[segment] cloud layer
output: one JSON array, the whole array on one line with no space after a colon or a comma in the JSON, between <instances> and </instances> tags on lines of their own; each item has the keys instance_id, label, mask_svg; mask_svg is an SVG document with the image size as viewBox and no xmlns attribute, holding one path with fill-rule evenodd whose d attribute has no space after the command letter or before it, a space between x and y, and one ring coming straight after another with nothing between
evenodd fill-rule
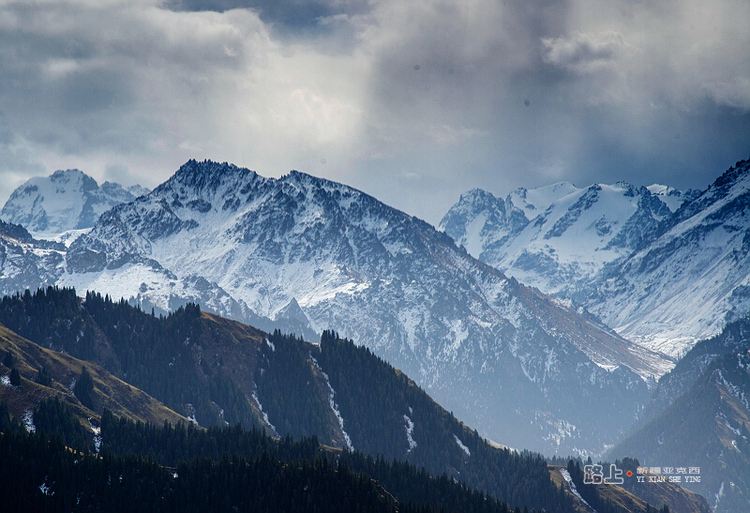
<instances>
[{"instance_id":1,"label":"cloud layer","mask_svg":"<svg viewBox=\"0 0 750 513\"><path fill-rule=\"evenodd\" d=\"M731 0L670 2L618 0L440 1L348 0L243 3L228 1L64 1L0 2L0 174L0 199L30 176L76 166L97 178L152 186L165 179L189 158L230 161L273 177L296 169L350 184L435 224L463 190L479 186L503 195L518 186L533 187L567 179L581 185L622 180L638 184L661 182L680 187L703 187L737 159L750 157L750 36L739 20L750 19L750 4Z\"/></svg>"}]
</instances>

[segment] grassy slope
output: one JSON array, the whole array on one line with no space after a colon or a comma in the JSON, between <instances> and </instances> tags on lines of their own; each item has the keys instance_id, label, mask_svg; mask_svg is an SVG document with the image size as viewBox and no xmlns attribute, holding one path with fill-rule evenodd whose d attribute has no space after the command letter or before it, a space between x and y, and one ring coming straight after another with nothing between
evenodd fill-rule
<instances>
[{"instance_id":1,"label":"grassy slope","mask_svg":"<svg viewBox=\"0 0 750 513\"><path fill-rule=\"evenodd\" d=\"M166 420L172 423L183 422L187 420L142 391L112 375L97 364L83 361L66 354L46 349L15 334L0 324L0 354L5 355L9 350L13 352L14 364L22 378L21 386L15 387L0 385L0 401L6 401L14 415L21 415L28 410L32 410L42 401L56 396L70 405L87 428L87 418L98 419L105 408L109 409L116 415L160 425ZM95 412L81 404L72 392L72 385L81 372L84 364L94 380L94 390ZM34 382L39 372L45 366L52 377L52 384L48 387ZM10 375L10 370L0 364L0 374L6 376Z\"/></svg>"}]
</instances>

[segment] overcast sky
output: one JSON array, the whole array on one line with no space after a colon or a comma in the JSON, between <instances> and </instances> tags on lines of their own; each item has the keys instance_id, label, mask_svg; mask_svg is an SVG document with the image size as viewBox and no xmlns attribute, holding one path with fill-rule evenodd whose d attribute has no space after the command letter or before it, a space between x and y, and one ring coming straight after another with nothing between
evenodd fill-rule
<instances>
[{"instance_id":1,"label":"overcast sky","mask_svg":"<svg viewBox=\"0 0 750 513\"><path fill-rule=\"evenodd\" d=\"M97 179L152 187L169 178L188 158L228 161L275 178L293 169L343 182L436 225L463 191L479 186L501 196L520 186L535 187L568 180L579 186L624 180L637 185L663 183L680 188L704 188L735 161L750 157L750 5L748 0L255 0L92 0L0 1L0 202L29 177L77 167Z\"/></svg>"}]
</instances>

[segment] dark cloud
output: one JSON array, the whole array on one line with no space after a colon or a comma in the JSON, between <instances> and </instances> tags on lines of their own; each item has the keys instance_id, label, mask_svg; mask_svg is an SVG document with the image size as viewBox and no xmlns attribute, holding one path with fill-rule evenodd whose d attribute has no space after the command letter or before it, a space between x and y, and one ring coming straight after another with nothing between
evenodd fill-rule
<instances>
[{"instance_id":1,"label":"dark cloud","mask_svg":"<svg viewBox=\"0 0 750 513\"><path fill-rule=\"evenodd\" d=\"M373 85L372 109L387 107L377 132L381 137L409 141L410 149L382 142L393 150L393 161L402 159L424 169L431 164L427 155L442 144L456 144L451 167L437 163L431 176L450 182L450 173L462 173L465 186L494 187L500 195L519 185L531 187L565 179L580 184L626 180L642 185L657 180L679 187L703 187L729 163L750 153L748 113L750 106L750 83L726 78L736 71L729 50L747 78L749 51L730 37L708 49L684 32L684 12L664 11L659 6L622 4L626 12L619 20L586 20L585 2L500 3L482 11L484 22L471 18L471 2L463 5L453 4L448 13L427 9L399 28L403 35L378 53L377 72ZM711 86L696 69L705 69L724 77L720 86ZM660 29L645 33L631 23L641 17ZM457 138L435 136L450 133L471 135L472 145ZM419 74L410 73L413 62L421 63ZM449 67L456 70L456 77L442 73ZM685 52L685 45L692 47L693 56ZM412 122L400 123L402 115Z\"/></svg>"},{"instance_id":2,"label":"dark cloud","mask_svg":"<svg viewBox=\"0 0 750 513\"><path fill-rule=\"evenodd\" d=\"M502 195L519 186L535 187L567 179L579 185L623 180L638 184L660 182L678 187L704 188L731 163L750 154L750 36L735 20L750 17L750 5L693 0L677 3L619 0L444 1L350 0L311 1L151 0L65 1L0 5L0 156L4 198L27 174L76 167L98 178L155 186L191 157L231 161L274 177L294 168L353 185L435 224L463 190L480 186Z\"/></svg>"}]
</instances>

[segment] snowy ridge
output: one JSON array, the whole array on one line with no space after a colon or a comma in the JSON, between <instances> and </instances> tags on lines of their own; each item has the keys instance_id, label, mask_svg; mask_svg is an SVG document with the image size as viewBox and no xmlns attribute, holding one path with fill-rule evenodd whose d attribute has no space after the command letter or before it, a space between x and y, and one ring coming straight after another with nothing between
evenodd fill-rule
<instances>
[{"instance_id":1,"label":"snowy ridge","mask_svg":"<svg viewBox=\"0 0 750 513\"><path fill-rule=\"evenodd\" d=\"M346 444L348 451L354 451L354 447L349 436L344 429L344 420L340 413L338 406L335 401L335 391L330 383L329 376L322 369L315 358L310 354L310 359L321 374L324 377L329 390L329 394L328 398L330 407L338 421L339 427Z\"/></svg>"}]
</instances>

